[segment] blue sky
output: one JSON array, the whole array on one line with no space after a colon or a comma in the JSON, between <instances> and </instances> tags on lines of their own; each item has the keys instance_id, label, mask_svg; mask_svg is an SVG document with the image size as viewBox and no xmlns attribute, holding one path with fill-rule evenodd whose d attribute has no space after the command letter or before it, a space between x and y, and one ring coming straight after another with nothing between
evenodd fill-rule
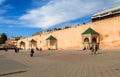
<instances>
[{"instance_id":1,"label":"blue sky","mask_svg":"<svg viewBox=\"0 0 120 77\"><path fill-rule=\"evenodd\" d=\"M90 22L91 20L90 18L94 13L112 8L117 7L120 5L120 0L0 0L0 33L5 33L9 36L7 37L20 36L28 37L37 32L39 32L43 30L54 28L58 27L71 26L83 23L84 22Z\"/></svg>"}]
</instances>

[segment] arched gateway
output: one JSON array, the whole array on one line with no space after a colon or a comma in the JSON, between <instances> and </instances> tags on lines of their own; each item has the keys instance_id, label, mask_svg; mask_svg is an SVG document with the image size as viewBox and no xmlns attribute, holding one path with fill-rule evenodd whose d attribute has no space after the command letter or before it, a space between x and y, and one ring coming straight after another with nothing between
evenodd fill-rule
<instances>
[{"instance_id":1,"label":"arched gateway","mask_svg":"<svg viewBox=\"0 0 120 77\"><path fill-rule=\"evenodd\" d=\"M18 44L20 44L20 48L25 49L25 42L22 41Z\"/></svg>"},{"instance_id":2,"label":"arched gateway","mask_svg":"<svg viewBox=\"0 0 120 77\"><path fill-rule=\"evenodd\" d=\"M99 33L94 30L90 28L89 28L84 32L82 34L82 41L84 48L86 48L88 51L93 43L97 44L98 48L99 46Z\"/></svg>"},{"instance_id":3,"label":"arched gateway","mask_svg":"<svg viewBox=\"0 0 120 77\"><path fill-rule=\"evenodd\" d=\"M36 41L33 39L32 38L29 42L30 50L31 48L36 49L37 45L37 41Z\"/></svg>"},{"instance_id":4,"label":"arched gateway","mask_svg":"<svg viewBox=\"0 0 120 77\"><path fill-rule=\"evenodd\" d=\"M57 49L57 39L51 35L52 36L50 36L46 39L47 47L49 50L52 49Z\"/></svg>"}]
</instances>

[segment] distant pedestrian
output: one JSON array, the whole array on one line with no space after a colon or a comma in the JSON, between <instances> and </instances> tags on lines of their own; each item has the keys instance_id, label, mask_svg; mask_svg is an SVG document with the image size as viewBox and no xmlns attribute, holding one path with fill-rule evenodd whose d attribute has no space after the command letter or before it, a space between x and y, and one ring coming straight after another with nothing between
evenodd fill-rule
<instances>
[{"instance_id":1,"label":"distant pedestrian","mask_svg":"<svg viewBox=\"0 0 120 77\"><path fill-rule=\"evenodd\" d=\"M96 54L96 53L98 49L97 44L93 43L92 46L91 50L91 54Z\"/></svg>"},{"instance_id":2,"label":"distant pedestrian","mask_svg":"<svg viewBox=\"0 0 120 77\"><path fill-rule=\"evenodd\" d=\"M96 53L98 49L98 47L96 43L95 46L94 54L96 54Z\"/></svg>"},{"instance_id":3,"label":"distant pedestrian","mask_svg":"<svg viewBox=\"0 0 120 77\"><path fill-rule=\"evenodd\" d=\"M15 52L16 54L17 52L17 48L14 48Z\"/></svg>"},{"instance_id":4,"label":"distant pedestrian","mask_svg":"<svg viewBox=\"0 0 120 77\"><path fill-rule=\"evenodd\" d=\"M30 56L33 57L34 51L33 47L31 50L31 52Z\"/></svg>"},{"instance_id":5,"label":"distant pedestrian","mask_svg":"<svg viewBox=\"0 0 120 77\"><path fill-rule=\"evenodd\" d=\"M91 54L94 54L94 43L92 43L91 48Z\"/></svg>"}]
</instances>

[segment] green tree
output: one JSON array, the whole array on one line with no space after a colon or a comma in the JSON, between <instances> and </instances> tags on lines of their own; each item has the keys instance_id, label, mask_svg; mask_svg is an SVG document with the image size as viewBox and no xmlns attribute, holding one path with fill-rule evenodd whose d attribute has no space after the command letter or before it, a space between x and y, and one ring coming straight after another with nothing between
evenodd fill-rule
<instances>
[{"instance_id":1,"label":"green tree","mask_svg":"<svg viewBox=\"0 0 120 77\"><path fill-rule=\"evenodd\" d=\"M7 39L7 35L4 33L2 33L0 39L0 44L4 44Z\"/></svg>"}]
</instances>

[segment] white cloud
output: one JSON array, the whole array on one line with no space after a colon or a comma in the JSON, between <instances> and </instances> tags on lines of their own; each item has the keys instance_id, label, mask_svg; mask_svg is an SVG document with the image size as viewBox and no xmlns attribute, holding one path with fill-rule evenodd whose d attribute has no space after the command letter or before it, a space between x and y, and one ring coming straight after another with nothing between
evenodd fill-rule
<instances>
[{"instance_id":1,"label":"white cloud","mask_svg":"<svg viewBox=\"0 0 120 77\"><path fill-rule=\"evenodd\" d=\"M120 0L98 0L100 1L96 0L89 0L91 1L85 0L51 0L49 3L43 6L36 9L31 10L26 13L28 14L24 14L24 15L20 17L20 20L26 22L26 25L30 26L28 27L33 27L46 28L56 25L70 21L75 20L84 16L89 15L87 14L92 14L98 11L107 9L112 7L117 6L120 4Z\"/></svg>"},{"instance_id":2,"label":"white cloud","mask_svg":"<svg viewBox=\"0 0 120 77\"><path fill-rule=\"evenodd\" d=\"M0 6L4 1L6 0L0 0Z\"/></svg>"}]
</instances>

